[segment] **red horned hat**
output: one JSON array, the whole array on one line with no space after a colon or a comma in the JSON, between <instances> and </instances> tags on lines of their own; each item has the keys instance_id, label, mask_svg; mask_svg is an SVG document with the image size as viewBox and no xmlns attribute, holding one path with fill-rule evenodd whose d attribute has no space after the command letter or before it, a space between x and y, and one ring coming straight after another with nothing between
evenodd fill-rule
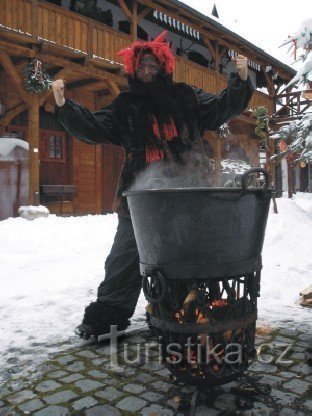
<instances>
[{"instance_id":1,"label":"red horned hat","mask_svg":"<svg viewBox=\"0 0 312 416\"><path fill-rule=\"evenodd\" d=\"M174 67L174 57L169 46L165 41L168 31L164 31L156 38L152 41L148 42L144 41L139 41L135 42L128 48L126 48L118 52L117 55L121 57L125 66L126 71L129 75L134 76L139 60L143 52L148 51L152 53L159 61L162 65L167 75L172 74Z\"/></svg>"}]
</instances>

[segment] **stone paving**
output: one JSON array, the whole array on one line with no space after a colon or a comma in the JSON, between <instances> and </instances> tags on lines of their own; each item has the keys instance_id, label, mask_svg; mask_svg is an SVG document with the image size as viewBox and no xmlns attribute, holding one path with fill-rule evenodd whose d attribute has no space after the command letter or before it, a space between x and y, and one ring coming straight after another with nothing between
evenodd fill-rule
<instances>
[{"instance_id":1,"label":"stone paving","mask_svg":"<svg viewBox=\"0 0 312 416\"><path fill-rule=\"evenodd\" d=\"M174 383L168 371L158 359L158 346L147 331L141 331L126 337L122 342L117 354L111 355L110 345L104 342L96 344L88 343L81 347L51 356L50 360L37 367L35 371L22 372L20 367L11 367L7 374L6 379L0 386L0 416L26 415L39 416L63 416L67 415L88 416L111 416L132 415L155 416L185 416L190 414L190 401L195 388ZM258 327L257 336L258 356L246 374L257 381L259 387L270 386L271 391L253 396L251 401L240 402L234 388L241 388L242 379L216 388L214 392L206 395L200 395L195 416L226 416L235 415L258 416L276 415L287 416L303 416L312 414L312 382L311 368L305 362L304 351L310 342L309 325L292 326L279 330L267 327ZM288 346L290 350L281 358L281 354ZM128 364L123 364L126 356ZM139 344L140 354L136 353Z\"/></svg>"}]
</instances>

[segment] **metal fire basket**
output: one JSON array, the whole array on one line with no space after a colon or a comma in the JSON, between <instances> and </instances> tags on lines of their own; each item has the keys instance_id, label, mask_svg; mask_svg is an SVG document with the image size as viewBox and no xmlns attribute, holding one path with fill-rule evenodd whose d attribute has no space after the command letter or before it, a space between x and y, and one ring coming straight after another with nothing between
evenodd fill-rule
<instances>
[{"instance_id":1,"label":"metal fire basket","mask_svg":"<svg viewBox=\"0 0 312 416\"><path fill-rule=\"evenodd\" d=\"M239 376L248 366L254 354L255 329L257 316L257 299L260 295L260 283L262 264L261 256L272 191L269 187L268 173L259 167L246 172L242 177L242 186L238 188L196 188L131 191L126 193L139 252L144 294L149 302L148 310L152 327L159 334L162 344L164 362L173 375L179 380L192 385L207 386L225 383ZM266 180L264 188L247 187L248 178L255 173L264 175Z\"/></svg>"}]
</instances>

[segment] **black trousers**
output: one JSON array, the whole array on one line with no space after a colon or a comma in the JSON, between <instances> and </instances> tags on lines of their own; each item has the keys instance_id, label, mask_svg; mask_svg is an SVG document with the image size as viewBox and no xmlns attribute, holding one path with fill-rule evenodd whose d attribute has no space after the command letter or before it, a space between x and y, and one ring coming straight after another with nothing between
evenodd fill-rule
<instances>
[{"instance_id":1,"label":"black trousers","mask_svg":"<svg viewBox=\"0 0 312 416\"><path fill-rule=\"evenodd\" d=\"M111 251L105 262L105 278L98 288L98 300L109 305L120 306L129 310L129 318L133 315L141 289L142 279L139 268L139 256L134 234L131 218L118 216L119 222Z\"/></svg>"}]
</instances>

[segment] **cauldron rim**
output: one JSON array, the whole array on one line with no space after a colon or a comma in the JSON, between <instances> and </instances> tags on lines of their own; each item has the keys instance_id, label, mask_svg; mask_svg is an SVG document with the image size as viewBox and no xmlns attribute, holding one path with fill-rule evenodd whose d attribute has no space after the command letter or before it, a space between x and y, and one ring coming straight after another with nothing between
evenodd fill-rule
<instances>
[{"instance_id":1,"label":"cauldron rim","mask_svg":"<svg viewBox=\"0 0 312 416\"><path fill-rule=\"evenodd\" d=\"M141 194L150 193L150 194L157 193L182 193L201 192L214 193L212 192L221 193L232 193L236 194L255 193L263 192L268 193L274 192L274 189L270 188L248 188L244 191L242 187L229 188L219 187L187 187L185 188L171 188L153 189L131 190L125 191L122 195L126 197L137 194Z\"/></svg>"}]
</instances>

